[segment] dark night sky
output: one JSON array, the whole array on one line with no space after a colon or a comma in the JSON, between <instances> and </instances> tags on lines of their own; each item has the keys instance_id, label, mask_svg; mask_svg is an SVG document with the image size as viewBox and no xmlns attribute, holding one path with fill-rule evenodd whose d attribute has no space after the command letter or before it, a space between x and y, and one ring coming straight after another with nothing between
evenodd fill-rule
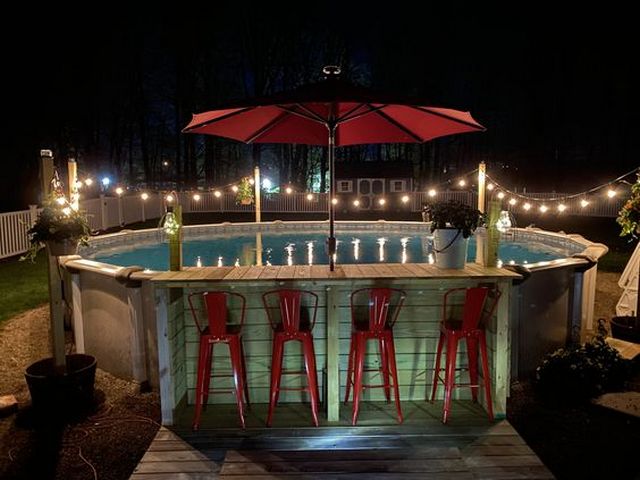
<instances>
[{"instance_id":1,"label":"dark night sky","mask_svg":"<svg viewBox=\"0 0 640 480\"><path fill-rule=\"evenodd\" d=\"M13 27L2 29L3 60L4 122L0 153L4 166L0 196L0 210L23 208L32 198L37 175L37 156L40 148L53 148L59 159L75 149L84 168L109 164L109 128L104 119L145 117L144 122L158 130L160 104L175 102L178 82L190 79L195 87L184 84L180 100L185 114L171 117L173 123L188 119L188 109L202 109L246 94L257 81L253 64L245 59L247 39L303 36L324 53L303 62L294 44L283 43L279 48L292 52L276 60L284 72L299 71L309 77L332 59L332 44L342 45L353 76L373 87L415 95L441 105L469 110L489 130L468 144L470 169L479 157L512 168L500 172L511 185L548 190L586 188L637 166L640 143L635 130L640 121L635 22L631 12L578 9L566 13L532 4L505 9L492 9L482 2L448 8L426 6L420 11L403 2L354 3L323 2L321 8L302 1L297 7L277 8L265 1L253 8L249 3L203 8L188 4L138 12L109 3L90 13L64 7L26 8ZM195 75L186 75L196 67L204 78L215 78L215 95L205 95ZM131 85L142 85L145 108L135 107L139 93ZM260 58L259 64L268 68L270 59ZM212 51L210 63L198 63Z\"/></svg>"}]
</instances>

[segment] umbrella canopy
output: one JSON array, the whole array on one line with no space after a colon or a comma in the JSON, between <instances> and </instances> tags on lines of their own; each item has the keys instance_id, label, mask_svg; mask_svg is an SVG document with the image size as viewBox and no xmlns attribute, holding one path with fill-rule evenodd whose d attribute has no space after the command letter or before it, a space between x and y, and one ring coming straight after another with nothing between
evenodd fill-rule
<instances>
[{"instance_id":1,"label":"umbrella canopy","mask_svg":"<svg viewBox=\"0 0 640 480\"><path fill-rule=\"evenodd\" d=\"M325 67L324 72L327 76L325 81L306 85L294 90L255 99L194 115L184 132L214 135L249 143L290 143L327 146L330 176L330 197L335 198L334 169L334 147L339 146L380 143L421 143L446 135L486 130L483 126L474 120L470 113L446 108L427 106L414 100L377 92L344 81L339 78L339 67ZM329 201L330 232L328 241L330 268L334 269L335 238L334 231L334 205Z\"/></svg>"}]
</instances>

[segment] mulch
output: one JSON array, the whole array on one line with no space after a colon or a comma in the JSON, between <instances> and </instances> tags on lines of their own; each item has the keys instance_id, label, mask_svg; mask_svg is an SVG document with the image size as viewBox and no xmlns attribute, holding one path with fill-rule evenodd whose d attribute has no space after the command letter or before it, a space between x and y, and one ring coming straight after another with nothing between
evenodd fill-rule
<instances>
[{"instance_id":1,"label":"mulch","mask_svg":"<svg viewBox=\"0 0 640 480\"><path fill-rule=\"evenodd\" d=\"M138 384L117 378L99 369L96 374L96 404L92 412L84 419L63 423L51 418L46 421L36 418L30 407L30 398L24 378L24 370L31 363L49 355L48 307L44 306L24 313L4 323L0 331L0 394L14 394L19 402L19 414L0 419L0 479L34 479L127 480L159 429L160 413L158 394L154 393L140 393Z\"/></svg>"}]
</instances>

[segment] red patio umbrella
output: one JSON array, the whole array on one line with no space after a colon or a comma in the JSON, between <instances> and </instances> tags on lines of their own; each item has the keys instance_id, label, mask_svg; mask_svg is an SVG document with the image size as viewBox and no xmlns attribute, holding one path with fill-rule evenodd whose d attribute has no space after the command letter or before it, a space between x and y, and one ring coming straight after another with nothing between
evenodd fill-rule
<instances>
[{"instance_id":1,"label":"red patio umbrella","mask_svg":"<svg viewBox=\"0 0 640 480\"><path fill-rule=\"evenodd\" d=\"M474 120L470 113L446 108L426 106L407 98L382 94L344 81L339 78L340 69L336 67L324 67L325 81L306 85L294 90L256 99L193 115L192 120L182 132L206 134L229 138L248 143L291 143L327 146L330 180L330 199L335 197L334 159L335 147L362 144L387 143L422 143L438 137L465 132L484 131L484 127ZM336 248L334 224L335 212L334 205L329 201L330 228L328 242L330 269L334 271L334 255Z\"/></svg>"}]
</instances>

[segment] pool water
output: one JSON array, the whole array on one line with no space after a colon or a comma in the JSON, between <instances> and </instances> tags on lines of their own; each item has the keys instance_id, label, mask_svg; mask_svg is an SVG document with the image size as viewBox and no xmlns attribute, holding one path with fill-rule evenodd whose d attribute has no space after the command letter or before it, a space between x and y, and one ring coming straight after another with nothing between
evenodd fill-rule
<instances>
[{"instance_id":1,"label":"pool water","mask_svg":"<svg viewBox=\"0 0 640 480\"><path fill-rule=\"evenodd\" d=\"M227 266L256 264L256 243L262 243L262 264L267 265L295 265L328 264L328 256L326 252L326 234L315 232L292 232L281 234L254 234L229 237L217 236L186 240L183 245L183 265L188 266ZM416 234L410 235L387 232L380 233L370 232L349 231L338 233L337 263L412 263L433 262L430 237ZM131 266L135 265L154 270L168 270L168 243L156 243L131 247L124 247L102 252L98 251L93 256L94 260L122 266ZM499 258L505 264L527 264L567 257L571 253L538 243L523 243L506 241L500 243ZM469 244L468 257L469 261L475 260L475 242L472 237Z\"/></svg>"}]
</instances>

